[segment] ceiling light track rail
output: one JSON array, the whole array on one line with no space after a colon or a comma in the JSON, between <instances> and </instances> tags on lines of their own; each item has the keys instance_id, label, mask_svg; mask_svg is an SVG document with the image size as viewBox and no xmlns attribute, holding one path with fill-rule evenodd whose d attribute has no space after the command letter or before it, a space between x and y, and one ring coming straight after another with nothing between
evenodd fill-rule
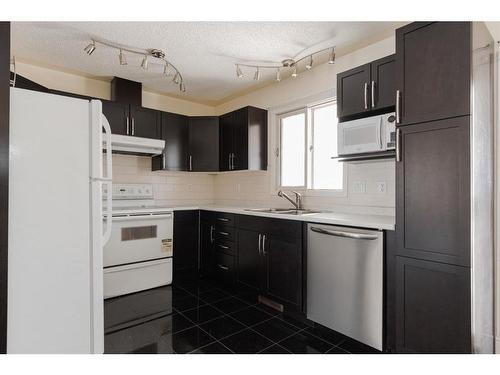
<instances>
[{"instance_id":1,"label":"ceiling light track rail","mask_svg":"<svg viewBox=\"0 0 500 375\"><path fill-rule=\"evenodd\" d=\"M131 47L93 38L89 44L83 49L88 55L92 55L96 49L98 44L100 45L117 50L120 65L128 65L126 54L131 54L143 56L141 67L145 70L149 70L149 58L160 60L163 65L163 77L172 77L172 83L179 85L179 90L184 93L186 89L183 77L181 73L174 64L173 64L166 58L166 54L161 50L157 49L142 49Z\"/></svg>"},{"instance_id":2,"label":"ceiling light track rail","mask_svg":"<svg viewBox=\"0 0 500 375\"><path fill-rule=\"evenodd\" d=\"M335 64L335 46L316 51L297 60L291 59L286 59L280 62L273 63L269 64L255 64L239 63L235 63L236 69L236 74L239 79L244 77L241 67L255 69L254 80L260 80L260 70L265 69L272 69L276 70L276 81L281 81L281 69L292 69L292 74L290 75L294 78L298 76L298 65L303 61L307 60L305 67L306 71L312 69L314 61L313 58L316 55L329 50L330 54L328 64Z\"/></svg>"}]
</instances>

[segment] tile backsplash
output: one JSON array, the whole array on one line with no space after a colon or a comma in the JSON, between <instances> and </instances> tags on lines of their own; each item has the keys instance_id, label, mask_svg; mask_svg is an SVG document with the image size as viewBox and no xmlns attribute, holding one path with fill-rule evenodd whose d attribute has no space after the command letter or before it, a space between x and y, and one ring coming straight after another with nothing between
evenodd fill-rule
<instances>
[{"instance_id":1,"label":"tile backsplash","mask_svg":"<svg viewBox=\"0 0 500 375\"><path fill-rule=\"evenodd\" d=\"M155 198L158 204L172 206L199 205L216 205L238 207L289 207L289 203L283 199L276 196L271 184L272 174L268 171L253 171L229 172L214 174L178 172L151 171L151 158L147 157L114 154L113 159L113 180L117 183L146 183L153 184ZM395 182L394 161L382 161L362 164L346 164L347 169L347 181L346 192L341 196L304 196L303 201L305 208L332 210L340 212L394 215L395 199ZM381 184L383 188L380 192Z\"/></svg>"}]
</instances>

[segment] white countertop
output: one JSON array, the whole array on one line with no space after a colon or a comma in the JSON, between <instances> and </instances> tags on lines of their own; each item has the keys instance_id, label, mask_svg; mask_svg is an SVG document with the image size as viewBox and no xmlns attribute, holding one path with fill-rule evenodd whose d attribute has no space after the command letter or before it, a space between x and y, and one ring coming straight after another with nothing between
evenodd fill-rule
<instances>
[{"instance_id":1,"label":"white countertop","mask_svg":"<svg viewBox=\"0 0 500 375\"><path fill-rule=\"evenodd\" d=\"M383 230L395 230L395 217L386 215L375 215L355 214L328 212L317 213L313 214L299 215L276 213L264 212L246 211L245 208L216 206L183 206L179 207L171 207L172 210L194 210L198 209L203 210L239 214L274 218L328 224L367 228Z\"/></svg>"}]
</instances>

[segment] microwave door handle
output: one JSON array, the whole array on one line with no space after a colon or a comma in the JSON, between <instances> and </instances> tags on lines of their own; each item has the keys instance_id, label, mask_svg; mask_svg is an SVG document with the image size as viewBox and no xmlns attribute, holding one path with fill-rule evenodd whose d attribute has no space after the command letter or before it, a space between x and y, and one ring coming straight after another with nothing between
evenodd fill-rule
<instances>
[{"instance_id":1,"label":"microwave door handle","mask_svg":"<svg viewBox=\"0 0 500 375\"><path fill-rule=\"evenodd\" d=\"M112 222L112 167L112 149L111 136L112 132L108 121L106 117L102 113L101 117L102 121L102 125L105 131L106 157L106 175L103 179L105 184L107 184L107 204L106 211L104 214L106 224L104 233L103 234L103 246L108 242L111 236Z\"/></svg>"}]
</instances>

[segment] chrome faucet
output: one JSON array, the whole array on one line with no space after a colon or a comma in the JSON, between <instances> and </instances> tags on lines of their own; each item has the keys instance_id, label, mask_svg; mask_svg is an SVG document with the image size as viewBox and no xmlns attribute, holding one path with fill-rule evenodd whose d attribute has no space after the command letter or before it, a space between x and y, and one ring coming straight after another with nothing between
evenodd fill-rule
<instances>
[{"instance_id":1,"label":"chrome faucet","mask_svg":"<svg viewBox=\"0 0 500 375\"><path fill-rule=\"evenodd\" d=\"M292 191L293 194L295 194L295 200L294 200L288 195L281 190L279 190L277 195L280 197L287 199L293 205L296 210L301 210L302 208L301 194L295 191Z\"/></svg>"}]
</instances>

